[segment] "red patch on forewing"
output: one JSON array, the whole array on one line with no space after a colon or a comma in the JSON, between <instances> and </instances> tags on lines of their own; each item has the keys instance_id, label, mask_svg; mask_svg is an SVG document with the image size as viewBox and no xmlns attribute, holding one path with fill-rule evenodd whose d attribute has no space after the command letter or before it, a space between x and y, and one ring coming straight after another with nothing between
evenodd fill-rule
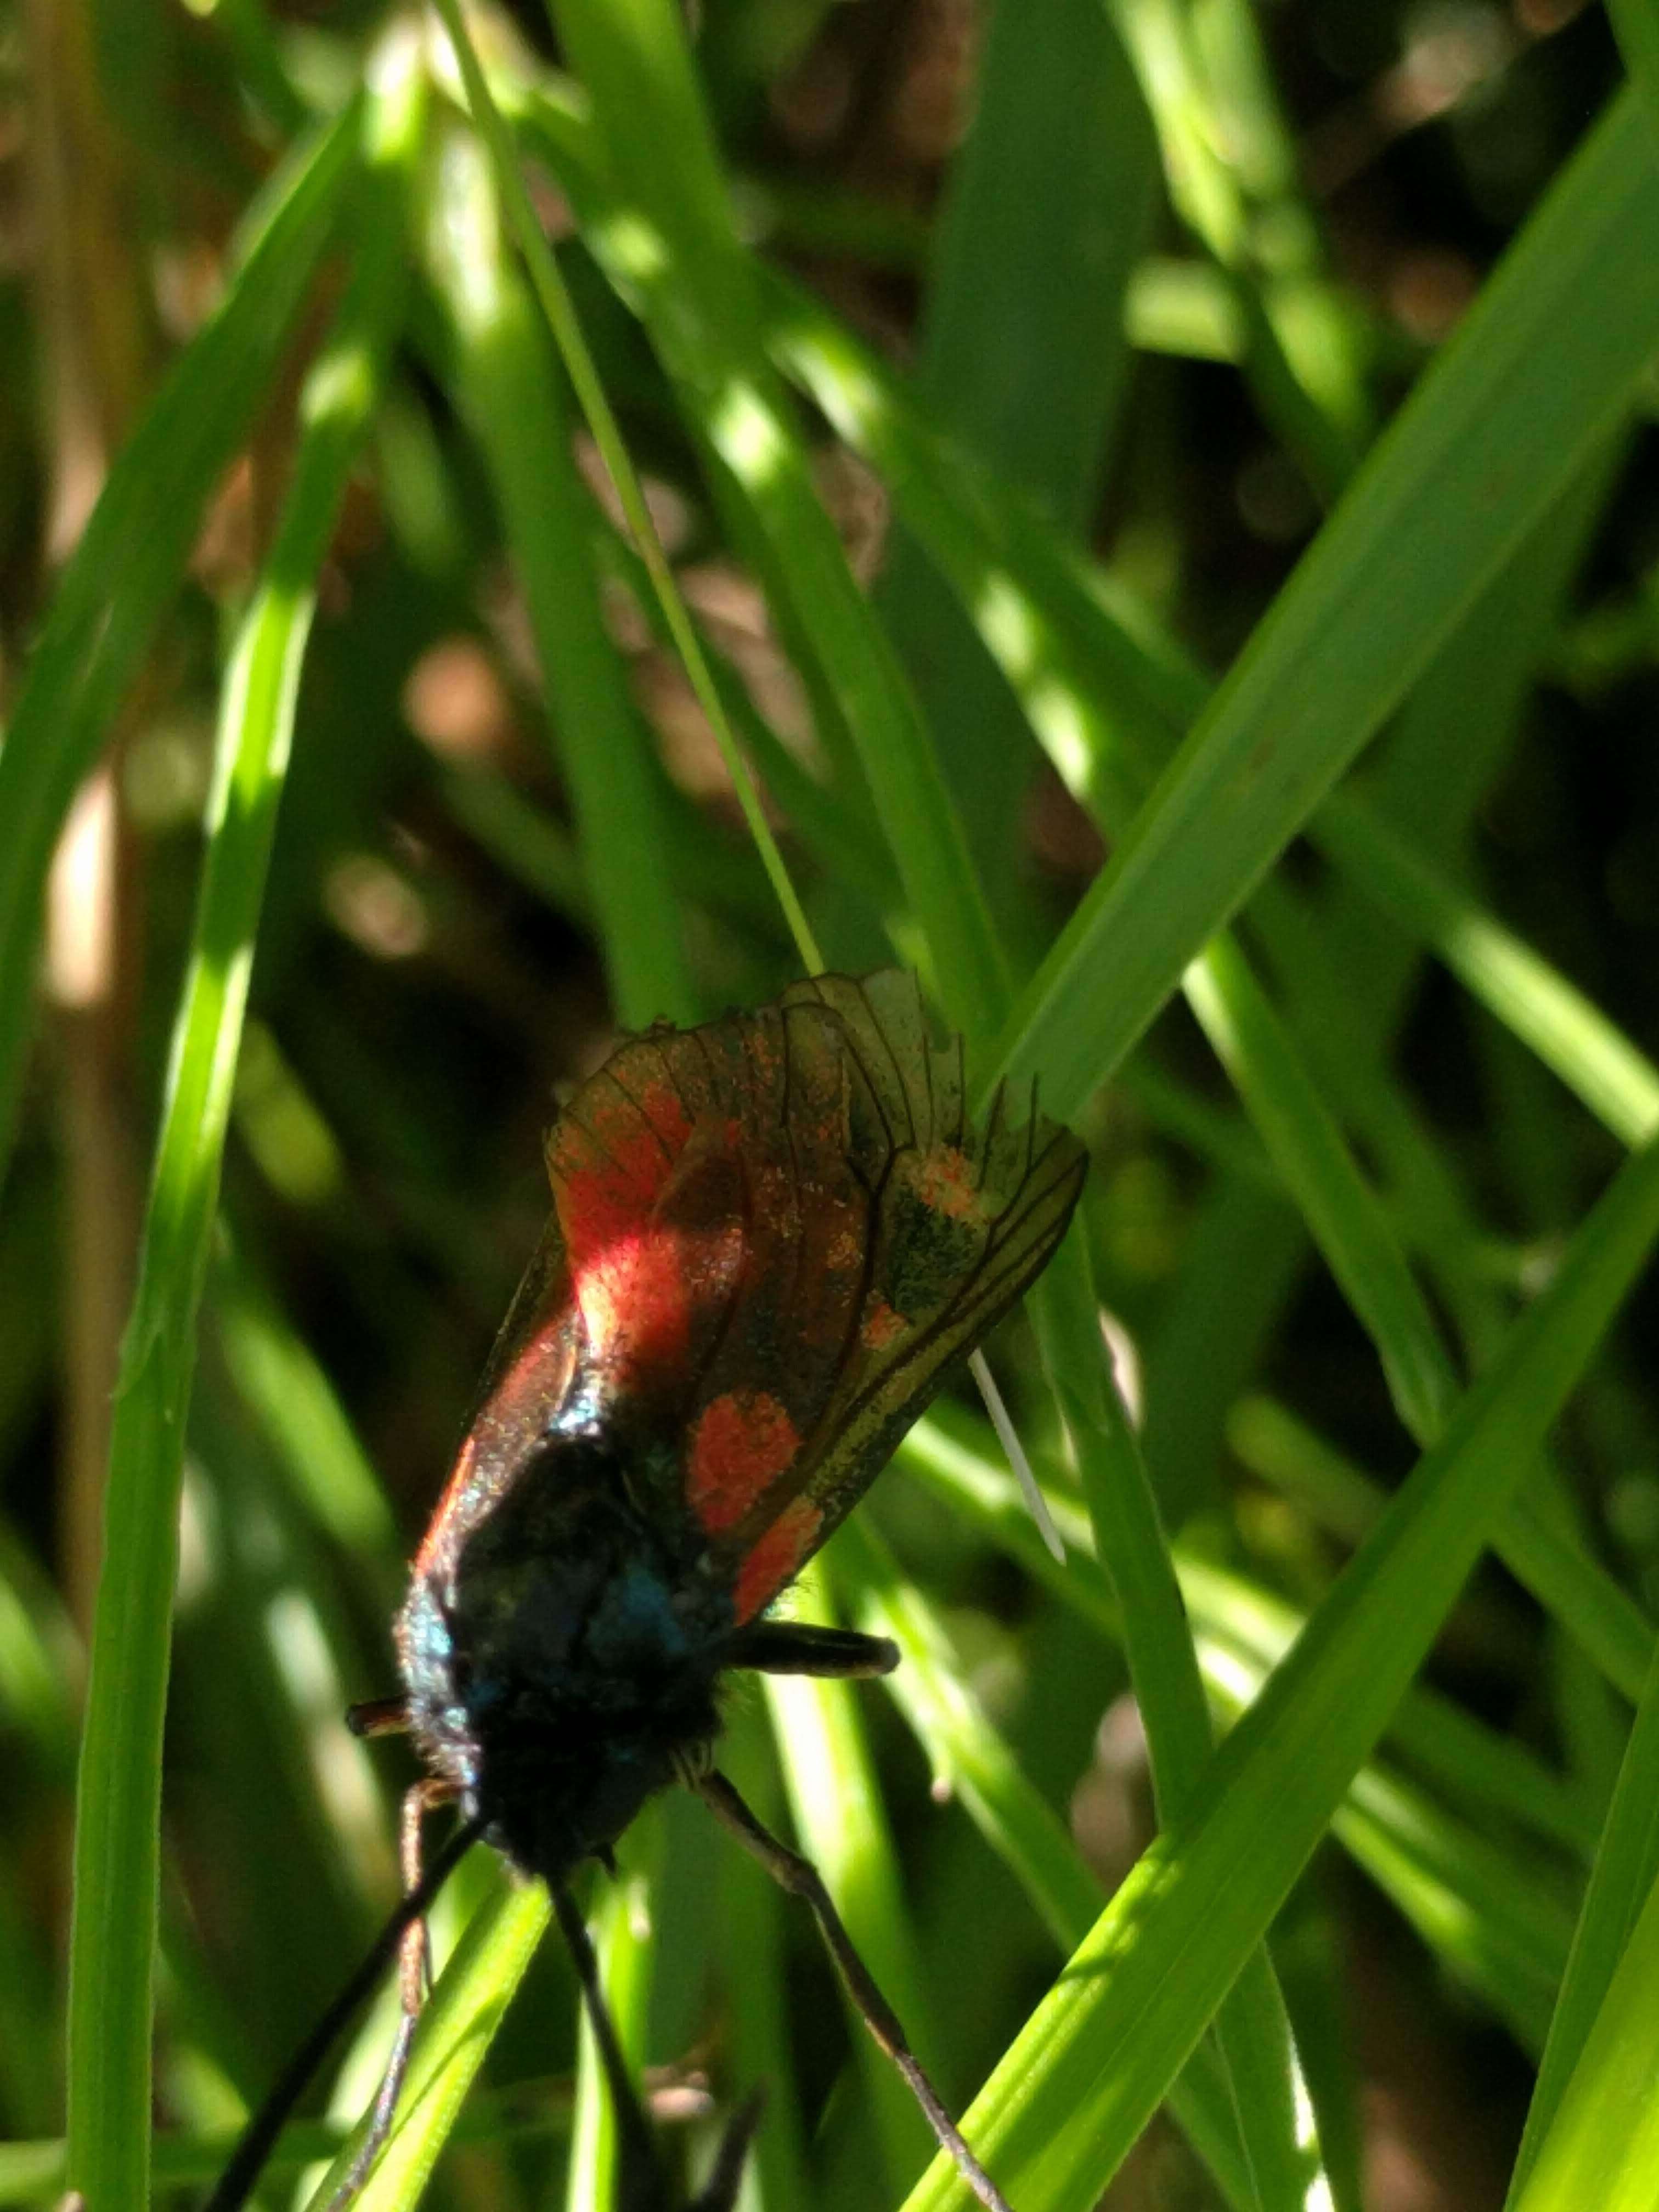
<instances>
[{"instance_id":1,"label":"red patch on forewing","mask_svg":"<svg viewBox=\"0 0 1659 2212\"><path fill-rule=\"evenodd\" d=\"M414 1563L413 1572L417 1580L433 1571L439 1552L448 1536L451 1514L466 1495L477 1452L477 1435L470 1432L464 1441L441 1498L425 1533Z\"/></svg>"},{"instance_id":2,"label":"red patch on forewing","mask_svg":"<svg viewBox=\"0 0 1659 2212\"><path fill-rule=\"evenodd\" d=\"M758 1540L744 1559L738 1577L734 1594L736 1620L740 1625L759 1612L796 1571L812 1550L823 1517L817 1509L804 1498L794 1500Z\"/></svg>"},{"instance_id":3,"label":"red patch on forewing","mask_svg":"<svg viewBox=\"0 0 1659 2212\"><path fill-rule=\"evenodd\" d=\"M871 1305L865 1316L860 1331L861 1342L866 1350L879 1352L889 1348L903 1335L909 1325L902 1315L884 1301L878 1299Z\"/></svg>"},{"instance_id":4,"label":"red patch on forewing","mask_svg":"<svg viewBox=\"0 0 1659 2212\"><path fill-rule=\"evenodd\" d=\"M714 1399L702 1413L693 1437L689 1480L690 1499L703 1526L712 1534L738 1521L767 1486L791 1464L799 1447L800 1439L783 1405L763 1391L740 1390Z\"/></svg>"},{"instance_id":5,"label":"red patch on forewing","mask_svg":"<svg viewBox=\"0 0 1659 2212\"><path fill-rule=\"evenodd\" d=\"M959 1149L942 1145L929 1152L920 1164L916 1178L917 1193L923 1203L934 1211L957 1220L978 1220L981 1212L980 1195L975 1186L972 1164Z\"/></svg>"},{"instance_id":6,"label":"red patch on forewing","mask_svg":"<svg viewBox=\"0 0 1659 2212\"><path fill-rule=\"evenodd\" d=\"M637 1103L621 1093L600 1094L586 1107L592 1130L566 1117L556 1132L550 1163L559 1223L568 1250L574 1292L591 1346L604 1356L659 1366L685 1357L689 1340L691 1294L678 1232L652 1219L654 1205L670 1180L692 1129L675 1093L665 1085L648 1087Z\"/></svg>"}]
</instances>

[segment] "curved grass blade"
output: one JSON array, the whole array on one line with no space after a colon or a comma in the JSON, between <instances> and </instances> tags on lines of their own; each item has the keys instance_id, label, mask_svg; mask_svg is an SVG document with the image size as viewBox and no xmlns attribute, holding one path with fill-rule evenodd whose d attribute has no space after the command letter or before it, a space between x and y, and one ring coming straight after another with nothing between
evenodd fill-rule
<instances>
[{"instance_id":1,"label":"curved grass blade","mask_svg":"<svg viewBox=\"0 0 1659 2212\"><path fill-rule=\"evenodd\" d=\"M1659 1146L1650 1146L1622 1168L1574 1237L1558 1275L1511 1333L1502 1356L1460 1405L1441 1443L1426 1455L1254 1706L1216 1754L1194 1800L1145 1856L1003 2061L966 2121L1015 2194L1047 2212L1080 2212L1097 2199L1332 1818L1341 1793L1381 1733L1456 1596L1525 1461L1563 1407L1659 1236ZM937 2160L906 2212L933 2212L962 2199Z\"/></svg>"},{"instance_id":2,"label":"curved grass blade","mask_svg":"<svg viewBox=\"0 0 1659 2212\"><path fill-rule=\"evenodd\" d=\"M257 235L220 307L176 365L118 459L55 594L0 756L0 1175L8 1158L33 1014L35 958L46 868L71 797L95 756L167 603L179 585L208 496L248 432L291 335L313 268L336 217L362 121L349 110L298 152L269 188Z\"/></svg>"},{"instance_id":3,"label":"curved grass blade","mask_svg":"<svg viewBox=\"0 0 1659 2212\"><path fill-rule=\"evenodd\" d=\"M331 338L305 383L298 464L274 548L237 641L224 690L202 884L189 967L177 1018L134 1305L124 1342L112 1440L104 1565L97 1601L77 1799L69 2041L69 2160L71 2182L93 2203L141 2208L148 2202L153 1963L158 1880L161 1769L185 1425L234 1073L269 859L290 748L301 661L314 604L315 580L399 314L403 293L403 172L419 139L422 77L407 47L361 114L366 186L359 258Z\"/></svg>"},{"instance_id":4,"label":"curved grass blade","mask_svg":"<svg viewBox=\"0 0 1659 2212\"><path fill-rule=\"evenodd\" d=\"M999 1050L999 1073L1041 1076L1049 1111L1073 1114L1120 1062L1200 947L1243 899L1402 696L1474 597L1627 406L1659 341L1659 260L1646 249L1659 216L1659 153L1638 101L1620 96L1556 181L1443 354L1424 377L1267 615L1017 1008Z\"/></svg>"}]
</instances>

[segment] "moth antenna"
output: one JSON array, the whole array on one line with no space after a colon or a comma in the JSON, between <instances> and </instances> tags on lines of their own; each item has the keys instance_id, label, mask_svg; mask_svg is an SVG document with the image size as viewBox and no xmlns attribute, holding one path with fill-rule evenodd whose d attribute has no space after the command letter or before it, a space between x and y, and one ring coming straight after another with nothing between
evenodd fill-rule
<instances>
[{"instance_id":1,"label":"moth antenna","mask_svg":"<svg viewBox=\"0 0 1659 2212\"><path fill-rule=\"evenodd\" d=\"M597 1960L583 1917L562 1882L550 1885L559 1924L574 1966L617 2123L622 2156L618 2184L618 2203L638 2212L666 2201L665 2189L652 2132L630 2078L600 1980Z\"/></svg>"},{"instance_id":2,"label":"moth antenna","mask_svg":"<svg viewBox=\"0 0 1659 2212\"><path fill-rule=\"evenodd\" d=\"M815 1865L772 1837L726 1778L714 1771L703 1778L696 1787L715 1817L788 1893L802 1897L811 1908L846 1988L875 2039L906 2081L942 2148L952 2160L965 2183L989 2212L1012 2212L1005 2197L975 2157L909 2046L901 2024L854 1947Z\"/></svg>"},{"instance_id":3,"label":"moth antenna","mask_svg":"<svg viewBox=\"0 0 1659 2212\"><path fill-rule=\"evenodd\" d=\"M384 1924L362 1963L331 2002L250 2122L203 2212L242 2212L283 2128L343 2026L374 1989L400 1949L405 1930L422 1918L452 1872L483 1830L483 1819L476 1817L464 1824L425 1869L418 1884L404 1896Z\"/></svg>"},{"instance_id":4,"label":"moth antenna","mask_svg":"<svg viewBox=\"0 0 1659 2212\"><path fill-rule=\"evenodd\" d=\"M1065 1564L1066 1548L982 1351L975 1347L969 1360L969 1370L981 1392L988 1413L1046 1547L1057 1563Z\"/></svg>"},{"instance_id":5,"label":"moth antenna","mask_svg":"<svg viewBox=\"0 0 1659 2212\"><path fill-rule=\"evenodd\" d=\"M360 2192L390 2135L413 2048L415 2033L432 1972L429 1931L423 1914L405 1926L398 1948L400 2021L365 2130L345 2171L328 2198L323 2212L343 2212ZM430 1777L409 1788L403 1796L399 1826L399 1863L405 1897L419 1891L422 1882L422 1822L428 1813L453 1801L456 1791L449 1782Z\"/></svg>"}]
</instances>

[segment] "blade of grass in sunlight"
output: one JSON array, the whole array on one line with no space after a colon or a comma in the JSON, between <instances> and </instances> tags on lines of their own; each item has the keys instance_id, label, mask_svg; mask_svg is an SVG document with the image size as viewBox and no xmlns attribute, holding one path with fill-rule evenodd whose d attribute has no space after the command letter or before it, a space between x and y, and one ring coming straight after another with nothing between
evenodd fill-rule
<instances>
[{"instance_id":1,"label":"blade of grass in sunlight","mask_svg":"<svg viewBox=\"0 0 1659 2212\"><path fill-rule=\"evenodd\" d=\"M720 748L744 817L769 874L805 966L811 972L822 967L808 923L763 813L751 775L736 741L696 631L678 590L557 265L518 171L516 155L454 0L436 0L475 123L489 151L507 223L525 257L529 276L634 536L635 546L646 565L690 682Z\"/></svg>"},{"instance_id":2,"label":"blade of grass in sunlight","mask_svg":"<svg viewBox=\"0 0 1659 2212\"><path fill-rule=\"evenodd\" d=\"M1239 903L1395 704L1484 583L1625 408L1659 339L1659 264L1643 247L1659 210L1659 157L1632 99L1618 100L1552 188L1443 355L1425 375L1261 626L1016 1009L999 1054L1000 1072L1018 1079L1039 1073L1051 1111L1071 1113L1118 1064L1192 956ZM1511 456L1522 444L1535 461L1517 471Z\"/></svg>"},{"instance_id":3,"label":"blade of grass in sunlight","mask_svg":"<svg viewBox=\"0 0 1659 2212\"><path fill-rule=\"evenodd\" d=\"M1110 11L1135 65L1159 133L1170 195L1180 214L1233 282L1235 302L1246 335L1244 363L1262 410L1323 495L1337 489L1356 465L1366 409L1357 380L1335 335L1343 327L1340 312L1308 314L1327 289L1308 243L1318 236L1311 213L1297 204L1291 150L1273 109L1251 26L1238 23L1231 0L1206 11L1212 31L1207 57L1200 39L1200 16L1166 0L1114 0ZM1279 241L1280 267L1273 270L1258 258L1257 240L1269 234ZM1216 95L1225 89L1233 94L1227 113Z\"/></svg>"},{"instance_id":4,"label":"blade of grass in sunlight","mask_svg":"<svg viewBox=\"0 0 1659 2212\"><path fill-rule=\"evenodd\" d=\"M164 610L177 589L209 495L248 433L290 338L310 276L337 215L361 120L348 112L311 141L272 183L257 234L216 313L180 359L116 464L54 597L0 755L0 1173L9 1152L31 1025L43 887L54 842L78 782L91 767Z\"/></svg>"},{"instance_id":5,"label":"blade of grass in sunlight","mask_svg":"<svg viewBox=\"0 0 1659 2212\"><path fill-rule=\"evenodd\" d=\"M1595 2131L1618 2127L1618 2120L1597 2102L1607 2085L1595 2082L1603 2059L1590 2055L1625 2034L1617 2006L1604 2027L1599 2019L1618 1976L1641 1971L1633 1933L1640 1917L1648 1914L1659 1871L1659 1661L1655 1662L1632 1727L1560 1987L1506 2202L1534 2212L1534 2173L1542 2161L1553 2170L1540 2185L1539 2205L1605 2202L1587 2166L1582 2132L1591 2112ZM1651 2025L1643 2037L1632 2039L1632 2051L1650 2084ZM1563 2108L1573 2099L1580 2109L1569 2116ZM1589 2068L1581 2086L1577 2080L1579 2067Z\"/></svg>"},{"instance_id":6,"label":"blade of grass in sunlight","mask_svg":"<svg viewBox=\"0 0 1659 2212\"><path fill-rule=\"evenodd\" d=\"M896 2013L924 2065L936 2069L939 2039L924 1998L924 1984L901 1893L896 1858L860 1715L848 1685L768 1675L763 1685L787 1790L793 1824L805 1853L818 1866L860 1952ZM896 2193L913 2179L932 2148L932 2138L910 2094L861 2025L851 2021L864 2095L874 2112L888 2184ZM821 1601L803 1592L798 1619L828 1620Z\"/></svg>"},{"instance_id":7,"label":"blade of grass in sunlight","mask_svg":"<svg viewBox=\"0 0 1659 2212\"><path fill-rule=\"evenodd\" d=\"M676 13L659 0L629 0L620 9L585 0L560 0L555 15L592 95L602 159L623 200L613 223L588 232L596 253L636 293L653 338L701 437L725 471L853 733L878 814L933 961L936 986L951 1019L975 1048L989 1036L1007 993L1006 966L974 872L957 810L891 645L873 618L819 497L783 394L759 342L752 273L738 241Z\"/></svg>"},{"instance_id":8,"label":"blade of grass in sunlight","mask_svg":"<svg viewBox=\"0 0 1659 2212\"><path fill-rule=\"evenodd\" d=\"M961 1796L976 1826L1012 1874L1064 1951L1080 1942L1102 1905L1100 1887L1058 1818L1021 1772L1006 1746L978 1710L949 1655L942 1626L921 1592L904 1581L890 1553L856 1516L838 1532L831 1563L854 1580L860 1592L860 1624L868 1632L894 1638L903 1654L902 1664L885 1682L928 1754L937 1780ZM1241 2148L1228 2080L1211 2044L1200 2045L1169 2093L1171 2107L1231 2206L1245 2212L1258 2201L1251 2169ZM1022 1498L1016 1514L1024 1533L1032 1528ZM987 1469L994 1481L1006 1483L1006 1474Z\"/></svg>"},{"instance_id":9,"label":"blade of grass in sunlight","mask_svg":"<svg viewBox=\"0 0 1659 2212\"><path fill-rule=\"evenodd\" d=\"M1659 2100L1653 2095L1653 2053L1659 2037L1659 1886L1652 1886L1608 1987L1516 2203L1518 2212L1574 2212L1592 2204L1601 2212L1644 2212L1654 2202L1656 2170L1659 2170Z\"/></svg>"},{"instance_id":10,"label":"blade of grass in sunlight","mask_svg":"<svg viewBox=\"0 0 1659 2212\"><path fill-rule=\"evenodd\" d=\"M1049 2212L1082 2212L1104 2186L1290 1886L1421 1660L1490 1533L1498 1506L1571 1393L1659 1236L1659 1148L1649 1148L1623 1167L1576 1234L1555 1279L1513 1330L1499 1359L1468 1395L1260 1698L1212 1759L1193 1806L1146 1855L1008 2053L965 2123L1012 2191ZM908 2212L961 2202L955 2179L935 2162Z\"/></svg>"},{"instance_id":11,"label":"blade of grass in sunlight","mask_svg":"<svg viewBox=\"0 0 1659 2212\"><path fill-rule=\"evenodd\" d=\"M1345 793L1334 794L1310 827L1315 842L1401 930L1431 948L1473 994L1541 1059L1623 1144L1639 1146L1659 1127L1659 1071L1589 999L1419 854L1372 808Z\"/></svg>"},{"instance_id":12,"label":"blade of grass in sunlight","mask_svg":"<svg viewBox=\"0 0 1659 2212\"><path fill-rule=\"evenodd\" d=\"M605 628L591 549L590 501L575 472L559 370L526 286L507 264L488 167L477 143L457 134L443 147L429 230L433 272L450 314L456 349L455 374L503 517L535 633L560 755L571 781L580 836L616 1012L624 1028L641 1029L660 1017L689 1024L699 1015L672 884L658 860L668 843L654 762L618 655Z\"/></svg>"},{"instance_id":13,"label":"blade of grass in sunlight","mask_svg":"<svg viewBox=\"0 0 1659 2212\"><path fill-rule=\"evenodd\" d=\"M185 1419L194 1362L197 1316L215 1214L225 1127L261 900L289 750L301 662L314 603L315 580L404 297L403 173L419 140L422 80L407 43L398 44L362 117L365 185L357 261L332 337L306 382L296 473L267 568L239 637L226 682L193 953L181 997L136 1296L116 1397L106 1525L106 1564L99 1590L77 1801L69 2048L69 2160L71 2181L91 2202L140 2208L148 2202L152 1975L159 1863L158 1812Z\"/></svg>"},{"instance_id":14,"label":"blade of grass in sunlight","mask_svg":"<svg viewBox=\"0 0 1659 2212\"><path fill-rule=\"evenodd\" d=\"M453 1955L427 1999L392 2132L355 2205L354 2212L412 2212L424 2191L438 2154L447 2141L508 2002L547 1927L552 1905L544 1885L516 1882L503 1871L497 1875L495 1899L471 1917ZM312 2198L313 2212L320 2212L349 2162L353 2145L348 2142Z\"/></svg>"}]
</instances>

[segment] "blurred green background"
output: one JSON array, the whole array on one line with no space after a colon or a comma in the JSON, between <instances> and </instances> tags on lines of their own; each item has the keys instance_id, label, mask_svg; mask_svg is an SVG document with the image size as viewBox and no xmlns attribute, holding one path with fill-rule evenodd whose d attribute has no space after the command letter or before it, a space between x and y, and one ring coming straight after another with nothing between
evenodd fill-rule
<instances>
[{"instance_id":1,"label":"blurred green background","mask_svg":"<svg viewBox=\"0 0 1659 2212\"><path fill-rule=\"evenodd\" d=\"M394 1896L405 1750L355 1743L350 1702L392 1687L387 1625L545 1203L539 1137L623 1027L759 1002L800 971L702 702L654 596L586 412L606 397L813 935L832 966L896 960L967 1034L975 1075L1041 1077L1097 1164L1042 1343L1017 1316L994 1361L1072 1552L1056 1568L1015 1501L972 1391L954 1389L813 1578L811 1602L902 1635L907 1663L888 1689L786 1685L733 1706L729 1765L823 1863L851 1924L951 2100L965 2105L1203 1762L1195 1685L1151 1498L1224 1725L1303 1620L1347 1602L1340 1570L1517 1319L1578 1250L1596 1194L1659 1116L1659 10L1561 0L660 0L469 15L589 359L562 363L434 17L264 0L25 0L0 10L0 2204L55 2200L67 2089L93 2212L125 2212L155 2124L163 2202L197 2193ZM1519 2203L1517 2148L1543 2050L1525 2204L1659 2202L1606 2118L1536 2157L1651 1882L1650 1759L1626 1760L1659 1602L1659 1385L1639 1296L1534 1463L1540 1404L1503 1465L1528 1489L1474 1579L1362 1634L1401 1669L1369 1738L1334 1747L1223 1987L1269 1917L1324 2166L1242 2089L1249 2021L1193 2070L1121 2164L1118 2143L1060 2160L1010 2136L1020 2209L1331 2204L1389 2212ZM672 2160L708 2157L720 2114L763 2080L769 2099L745 2204L897 2203L927 2142L837 2002L805 1917L769 1893L688 1800L641 1822L593 1910ZM550 1942L506 2011L428 2197L470 2209L610 2203L606 2126L583 2069L568 1966ZM469 1863L438 1916L441 1954L474 1910L493 2003L506 2004L534 1907ZM313 2108L349 2121L377 2078L384 2007ZM286 2203L340 2133L319 2119L269 2185ZM1098 1395L1091 1278L1136 1437ZM441 2124L374 2202L412 2203ZM1639 2074L1652 2020L1601 2008ZM76 1786L98 1606L100 1685Z\"/></svg>"}]
</instances>

